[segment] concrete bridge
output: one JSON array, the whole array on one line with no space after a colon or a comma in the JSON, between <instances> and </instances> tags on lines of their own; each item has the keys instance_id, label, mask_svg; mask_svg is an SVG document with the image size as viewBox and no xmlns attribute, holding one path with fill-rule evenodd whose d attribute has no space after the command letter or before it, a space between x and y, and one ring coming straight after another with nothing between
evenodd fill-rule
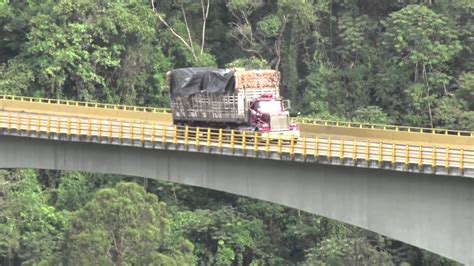
<instances>
[{"instance_id":1,"label":"concrete bridge","mask_svg":"<svg viewBox=\"0 0 474 266\"><path fill-rule=\"evenodd\" d=\"M69 170L137 176L208 188L276 203L310 212L370 230L434 252L468 265L474 265L474 207L473 152L471 146L432 146L408 143L324 137L303 139L283 145L280 141L274 143L236 134L193 129L179 129L165 125L150 125L140 121L90 118L59 112L55 115L39 111L21 112L4 108L0 115L0 168L25 168Z\"/></svg>"}]
</instances>

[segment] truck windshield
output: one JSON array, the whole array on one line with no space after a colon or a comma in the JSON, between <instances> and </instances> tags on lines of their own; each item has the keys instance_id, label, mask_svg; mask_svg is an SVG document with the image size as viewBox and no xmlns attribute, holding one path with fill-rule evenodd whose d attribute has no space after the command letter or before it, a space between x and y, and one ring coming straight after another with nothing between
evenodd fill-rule
<instances>
[{"instance_id":1,"label":"truck windshield","mask_svg":"<svg viewBox=\"0 0 474 266\"><path fill-rule=\"evenodd\" d=\"M269 113L280 112L282 111L281 102L282 101L260 101L257 106L257 110L264 113Z\"/></svg>"}]
</instances>

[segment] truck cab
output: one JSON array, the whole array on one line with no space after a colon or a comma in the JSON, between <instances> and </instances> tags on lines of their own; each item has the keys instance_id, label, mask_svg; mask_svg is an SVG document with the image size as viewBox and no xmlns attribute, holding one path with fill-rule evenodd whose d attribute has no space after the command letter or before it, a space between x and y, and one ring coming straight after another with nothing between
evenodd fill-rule
<instances>
[{"instance_id":1,"label":"truck cab","mask_svg":"<svg viewBox=\"0 0 474 266\"><path fill-rule=\"evenodd\" d=\"M250 102L249 109L249 118L250 124L254 127L256 131L268 134L270 132L274 135L285 135L297 137L299 136L298 126L296 124L292 124L289 111L290 107L290 100L284 100L280 97L276 97L271 94L263 94Z\"/></svg>"}]
</instances>

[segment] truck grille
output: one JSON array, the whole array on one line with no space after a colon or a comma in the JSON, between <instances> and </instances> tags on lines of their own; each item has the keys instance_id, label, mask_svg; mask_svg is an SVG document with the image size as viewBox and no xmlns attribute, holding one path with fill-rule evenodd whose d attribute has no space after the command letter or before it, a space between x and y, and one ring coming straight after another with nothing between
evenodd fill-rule
<instances>
[{"instance_id":1,"label":"truck grille","mask_svg":"<svg viewBox=\"0 0 474 266\"><path fill-rule=\"evenodd\" d=\"M272 130L288 130L289 126L289 117L285 115L272 115L271 118L271 123L270 125Z\"/></svg>"}]
</instances>

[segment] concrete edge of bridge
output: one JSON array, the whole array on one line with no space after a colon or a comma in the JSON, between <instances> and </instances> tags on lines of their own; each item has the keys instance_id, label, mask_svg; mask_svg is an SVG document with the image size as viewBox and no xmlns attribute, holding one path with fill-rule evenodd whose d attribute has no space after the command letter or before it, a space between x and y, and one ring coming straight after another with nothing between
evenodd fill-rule
<instances>
[{"instance_id":1,"label":"concrete edge of bridge","mask_svg":"<svg viewBox=\"0 0 474 266\"><path fill-rule=\"evenodd\" d=\"M398 162L391 162L374 160L354 159L348 158L330 157L323 155L316 156L312 154L304 155L295 153L271 151L267 152L263 151L256 151L249 149L223 147L189 144L155 141L145 140L144 141L103 137L80 135L82 136L41 132L40 134L23 130L12 130L0 129L0 135L14 136L32 138L47 139L63 141L90 143L97 143L107 145L132 146L150 149L173 150L190 152L207 153L228 156L233 156L296 162L301 163L312 163L350 167L377 169L414 173L436 175L443 175L470 178L474 178L474 169L461 169L457 167L444 167L440 166L434 167L430 165L421 165L414 163L407 164Z\"/></svg>"}]
</instances>

